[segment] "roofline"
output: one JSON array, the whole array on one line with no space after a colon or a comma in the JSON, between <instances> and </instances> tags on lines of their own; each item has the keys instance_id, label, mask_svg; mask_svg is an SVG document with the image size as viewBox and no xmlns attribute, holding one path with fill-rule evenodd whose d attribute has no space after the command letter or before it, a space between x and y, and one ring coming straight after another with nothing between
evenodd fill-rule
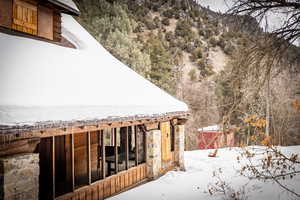
<instances>
[{"instance_id":1,"label":"roofline","mask_svg":"<svg viewBox=\"0 0 300 200\"><path fill-rule=\"evenodd\" d=\"M80 11L76 10L71 7L67 5L62 3L55 0L48 0L48 2L50 2L56 5L65 9L67 11L64 13L70 14L75 16L79 16L80 15Z\"/></svg>"},{"instance_id":2,"label":"roofline","mask_svg":"<svg viewBox=\"0 0 300 200\"><path fill-rule=\"evenodd\" d=\"M40 122L30 125L0 125L0 144L1 142L1 138L9 136L12 140L15 137L21 139L20 135L25 138L38 137L44 137L43 134L48 131L55 133L64 130L65 133L69 129L76 132L75 129L81 129L81 131L85 131L83 127L96 127L96 129L103 129L103 127L110 127L112 126L117 127L128 126L124 124L137 124L135 123L141 124L145 124L149 123L166 121L174 119L180 119L184 124L190 115L190 111L180 111L178 112L170 112L162 114L146 115L142 116L142 115L131 116L125 117L113 117L102 119L89 120L69 121L56 121Z\"/></svg>"}]
</instances>

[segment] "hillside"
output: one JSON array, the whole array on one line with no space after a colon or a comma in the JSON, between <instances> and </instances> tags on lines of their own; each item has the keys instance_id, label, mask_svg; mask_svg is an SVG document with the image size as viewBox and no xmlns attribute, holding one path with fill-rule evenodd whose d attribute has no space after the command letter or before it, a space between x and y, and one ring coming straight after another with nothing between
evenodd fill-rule
<instances>
[{"instance_id":1,"label":"hillside","mask_svg":"<svg viewBox=\"0 0 300 200\"><path fill-rule=\"evenodd\" d=\"M109 51L117 58L137 72L158 86L189 105L192 115L186 126L187 139L186 141L188 149L196 148L197 141L195 137L198 128L222 122L231 107L232 95L232 88L228 88L233 75L231 66L240 58L237 54L255 43L262 32L257 23L253 18L242 16L237 17L213 12L196 4L192 1L163 0L149 1L138 1L124 0L120 1L108 0L95 1L91 0L83 1L75 0L81 11L81 15L77 20ZM286 96L292 96L289 92ZM294 76L293 81L298 79ZM287 83L283 81L282 86Z\"/></svg>"}]
</instances>

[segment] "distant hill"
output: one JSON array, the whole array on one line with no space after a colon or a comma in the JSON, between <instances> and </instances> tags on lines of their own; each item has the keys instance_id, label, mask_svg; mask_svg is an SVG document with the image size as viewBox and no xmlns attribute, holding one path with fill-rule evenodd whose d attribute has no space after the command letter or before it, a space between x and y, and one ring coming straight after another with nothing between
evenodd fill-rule
<instances>
[{"instance_id":1,"label":"distant hill","mask_svg":"<svg viewBox=\"0 0 300 200\"><path fill-rule=\"evenodd\" d=\"M224 82L222 74L225 69L236 57L236 53L253 44L262 33L261 29L255 19L248 16L235 16L214 12L197 4L191 0L184 1L176 0L156 0L152 1L140 0L123 0L119 1L109 0L87 0L83 1L75 0L81 12L81 16L77 20L109 51L117 58L137 72L174 96L188 103L193 115L187 125L187 146L190 150L196 146L194 138L198 128L222 122L226 109L226 92L223 87L217 86Z\"/></svg>"}]
</instances>

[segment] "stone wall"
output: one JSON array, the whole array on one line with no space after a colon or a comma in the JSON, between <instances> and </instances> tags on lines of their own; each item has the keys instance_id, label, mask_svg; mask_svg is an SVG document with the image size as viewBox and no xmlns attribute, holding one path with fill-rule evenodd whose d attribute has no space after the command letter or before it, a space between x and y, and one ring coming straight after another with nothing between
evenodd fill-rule
<instances>
[{"instance_id":1,"label":"stone wall","mask_svg":"<svg viewBox=\"0 0 300 200\"><path fill-rule=\"evenodd\" d=\"M175 163L179 166L180 170L185 170L184 161L184 140L185 136L184 131L184 125L176 125L175 128L175 156L174 154Z\"/></svg>"},{"instance_id":2,"label":"stone wall","mask_svg":"<svg viewBox=\"0 0 300 200\"><path fill-rule=\"evenodd\" d=\"M39 180L39 154L19 154L17 155L9 156L0 158L0 199L7 200L38 200Z\"/></svg>"},{"instance_id":3,"label":"stone wall","mask_svg":"<svg viewBox=\"0 0 300 200\"><path fill-rule=\"evenodd\" d=\"M147 149L147 160L146 158L147 168L148 178L150 178L154 179L158 177L161 169L161 131L159 130L151 130L146 133Z\"/></svg>"}]
</instances>

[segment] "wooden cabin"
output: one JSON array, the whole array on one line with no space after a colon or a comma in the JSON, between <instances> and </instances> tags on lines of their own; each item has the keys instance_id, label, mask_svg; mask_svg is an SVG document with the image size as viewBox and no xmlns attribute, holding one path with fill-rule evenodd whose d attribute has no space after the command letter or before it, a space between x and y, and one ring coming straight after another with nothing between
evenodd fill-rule
<instances>
[{"instance_id":1,"label":"wooden cabin","mask_svg":"<svg viewBox=\"0 0 300 200\"><path fill-rule=\"evenodd\" d=\"M147 181L155 179L170 170L176 169L184 169L184 125L189 115L187 105L164 92L109 54L72 16L79 15L79 10L71 0L0 0L0 145L0 199L6 200L51 199L61 200L82 199L103 199L119 193Z\"/></svg>"}]
</instances>

